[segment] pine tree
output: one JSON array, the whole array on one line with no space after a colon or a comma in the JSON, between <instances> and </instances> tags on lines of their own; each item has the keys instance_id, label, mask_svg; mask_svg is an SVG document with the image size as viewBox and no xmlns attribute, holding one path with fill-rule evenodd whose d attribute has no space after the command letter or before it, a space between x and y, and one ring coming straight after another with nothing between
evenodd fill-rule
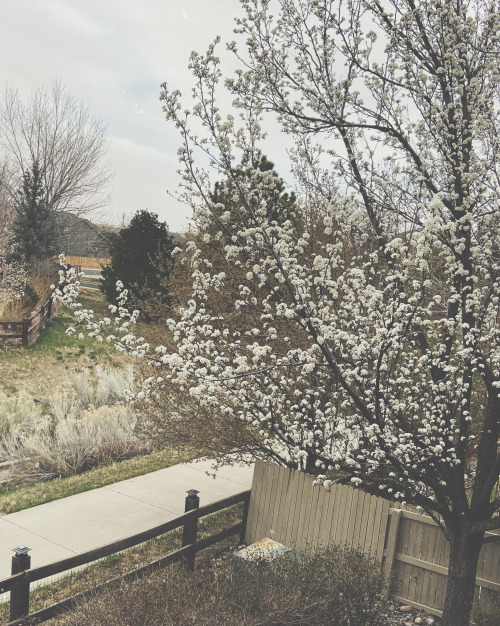
<instances>
[{"instance_id":1,"label":"pine tree","mask_svg":"<svg viewBox=\"0 0 500 626\"><path fill-rule=\"evenodd\" d=\"M49 208L43 183L43 173L36 161L31 168L23 177L23 184L18 193L18 200L14 208L15 216L13 226L13 236L14 250L9 256L10 260L21 261L28 264L48 258L56 252L55 245L54 212Z\"/></svg>"},{"instance_id":2,"label":"pine tree","mask_svg":"<svg viewBox=\"0 0 500 626\"><path fill-rule=\"evenodd\" d=\"M141 310L141 315L147 320L155 319L165 314L165 308L171 305L169 278L172 264L171 253L176 246L165 222L159 222L157 214L144 210L136 212L130 223L129 227L121 229L117 236L113 238L110 253L112 262L102 270L101 290L111 304L115 304L118 293L116 284L119 279L129 291L129 305Z\"/></svg>"}]
</instances>

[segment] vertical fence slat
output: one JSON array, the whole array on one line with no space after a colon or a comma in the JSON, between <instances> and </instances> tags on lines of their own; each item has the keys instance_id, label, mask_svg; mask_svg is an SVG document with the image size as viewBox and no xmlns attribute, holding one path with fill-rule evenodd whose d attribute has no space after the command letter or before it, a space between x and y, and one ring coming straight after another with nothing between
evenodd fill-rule
<instances>
[{"instance_id":1,"label":"vertical fence slat","mask_svg":"<svg viewBox=\"0 0 500 626\"><path fill-rule=\"evenodd\" d=\"M311 549L314 542L315 522L317 511L317 505L319 494L319 490L315 487L311 486L312 496L311 495L310 510L309 519L305 526L306 532L306 547L309 551Z\"/></svg>"},{"instance_id":2,"label":"vertical fence slat","mask_svg":"<svg viewBox=\"0 0 500 626\"><path fill-rule=\"evenodd\" d=\"M345 512L346 499L347 495L347 488L339 484L337 487L337 496L338 504L336 507L334 524L332 526L332 539L335 545L339 545L342 526L343 517Z\"/></svg>"},{"instance_id":3,"label":"vertical fence slat","mask_svg":"<svg viewBox=\"0 0 500 626\"><path fill-rule=\"evenodd\" d=\"M261 511L257 529L257 540L269 535L269 527L268 519L274 471L274 466L266 464L264 468L264 486L261 499Z\"/></svg>"},{"instance_id":4,"label":"vertical fence slat","mask_svg":"<svg viewBox=\"0 0 500 626\"><path fill-rule=\"evenodd\" d=\"M320 529L318 543L319 548L327 548L329 545L330 531L332 520L332 512L334 501L334 493L325 490L324 493L325 506Z\"/></svg>"},{"instance_id":5,"label":"vertical fence slat","mask_svg":"<svg viewBox=\"0 0 500 626\"><path fill-rule=\"evenodd\" d=\"M285 485L286 473L285 468L279 467L276 475L274 508L272 512L271 526L272 533L274 537L279 537L279 530L278 523L280 518L281 510L284 505L284 501L286 497L286 490Z\"/></svg>"},{"instance_id":6,"label":"vertical fence slat","mask_svg":"<svg viewBox=\"0 0 500 626\"><path fill-rule=\"evenodd\" d=\"M274 502L275 486L279 468L275 465L266 465L267 475L265 494L263 504L259 534L259 538L269 537L272 526L272 519L274 508Z\"/></svg>"},{"instance_id":7,"label":"vertical fence slat","mask_svg":"<svg viewBox=\"0 0 500 626\"><path fill-rule=\"evenodd\" d=\"M287 468L283 467L279 469L282 477L282 492L280 502L280 508L276 523L273 528L275 531L275 537L277 541L282 542L285 535L288 521L287 504L288 493L291 471Z\"/></svg>"},{"instance_id":8,"label":"vertical fence slat","mask_svg":"<svg viewBox=\"0 0 500 626\"><path fill-rule=\"evenodd\" d=\"M256 460L252 482L249 513L245 538L246 543L253 543L256 539L256 528L259 512L259 505L260 493L262 486L261 484L264 471L264 463L260 460Z\"/></svg>"},{"instance_id":9,"label":"vertical fence slat","mask_svg":"<svg viewBox=\"0 0 500 626\"><path fill-rule=\"evenodd\" d=\"M339 545L342 547L346 545L346 541L347 537L350 520L351 511L353 496L353 489L344 485L344 490L346 491L346 495L343 514L342 518L342 522L339 535Z\"/></svg>"},{"instance_id":10,"label":"vertical fence slat","mask_svg":"<svg viewBox=\"0 0 500 626\"><path fill-rule=\"evenodd\" d=\"M301 511L298 522L297 533L297 541L296 548L305 552L307 545L307 532L311 509L311 503L314 491L311 483L311 479L306 475L304 473L303 480L303 493Z\"/></svg>"},{"instance_id":11,"label":"vertical fence slat","mask_svg":"<svg viewBox=\"0 0 500 626\"><path fill-rule=\"evenodd\" d=\"M378 497L371 495L369 497L369 504L366 516L365 523L365 537L363 545L363 549L366 554L371 554L371 541L373 530Z\"/></svg>"},{"instance_id":12,"label":"vertical fence slat","mask_svg":"<svg viewBox=\"0 0 500 626\"><path fill-rule=\"evenodd\" d=\"M301 515L303 512L303 505L293 507L294 510L293 515L293 520L291 520L291 524L289 544L286 544L293 547L297 547L299 532L299 528L301 519ZM296 472L297 479L296 494L297 503L302 503L304 491L307 489L306 483L307 475L302 472Z\"/></svg>"}]
</instances>

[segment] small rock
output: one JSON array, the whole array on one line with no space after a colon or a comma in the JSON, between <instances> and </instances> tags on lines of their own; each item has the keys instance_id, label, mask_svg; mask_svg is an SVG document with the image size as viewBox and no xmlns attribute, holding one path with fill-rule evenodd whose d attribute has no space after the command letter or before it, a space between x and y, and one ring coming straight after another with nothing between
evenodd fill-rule
<instances>
[{"instance_id":1,"label":"small rock","mask_svg":"<svg viewBox=\"0 0 500 626\"><path fill-rule=\"evenodd\" d=\"M412 607L408 605L404 605L399 607L399 610L403 612L410 612L412 609Z\"/></svg>"},{"instance_id":2,"label":"small rock","mask_svg":"<svg viewBox=\"0 0 500 626\"><path fill-rule=\"evenodd\" d=\"M432 618L428 618L426 621L426 625L429 626L434 626L435 622L436 621Z\"/></svg>"},{"instance_id":3,"label":"small rock","mask_svg":"<svg viewBox=\"0 0 500 626\"><path fill-rule=\"evenodd\" d=\"M424 623L422 618L420 617L416 617L414 623L420 625Z\"/></svg>"}]
</instances>

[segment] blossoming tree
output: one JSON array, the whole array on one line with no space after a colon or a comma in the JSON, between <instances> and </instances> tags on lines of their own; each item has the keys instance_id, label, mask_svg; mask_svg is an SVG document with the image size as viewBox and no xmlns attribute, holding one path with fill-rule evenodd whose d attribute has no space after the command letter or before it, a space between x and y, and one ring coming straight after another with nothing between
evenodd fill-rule
<instances>
[{"instance_id":1,"label":"blossoming tree","mask_svg":"<svg viewBox=\"0 0 500 626\"><path fill-rule=\"evenodd\" d=\"M496 2L396 1L281 0L273 17L268 0L241 0L246 13L237 30L246 36L246 50L230 44L244 68L226 83L242 116L223 117L214 98L222 75L213 45L205 56L193 54L190 62L196 81L194 110L183 112L180 93L163 88L164 111L182 135L183 183L205 235L223 241L226 260L243 270L234 307L239 323L211 311L211 294L225 290L226 273L205 260L193 244L186 256L192 267L193 294L177 321L169 322L177 348L173 353L159 345L155 352L131 334L125 308L116 309L122 347L147 356L166 371L160 379L148 379L151 388L168 380L186 389L203 404L241 421L260 441L259 455L317 471L334 466L351 472L353 483L422 508L439 523L450 545L449 576L443 615L444 626L469 624L477 565L485 531L500 528L500 501L496 489L499 477L500 362L499 299L500 295L499 46L500 19ZM279 182L272 172L255 171L235 177L234 166L242 152L256 150L263 138L260 122L266 111L272 111L297 144L291 155L305 205L315 203L315 236L311 237L310 220L273 222L263 200ZM240 218L236 225L211 199L209 176L195 164L197 149L209 155L213 167L232 181ZM109 321L94 322L88 312L78 312L93 334L102 333ZM199 121L204 134L199 138L193 130ZM318 237L318 215L323 223Z\"/></svg>"}]
</instances>

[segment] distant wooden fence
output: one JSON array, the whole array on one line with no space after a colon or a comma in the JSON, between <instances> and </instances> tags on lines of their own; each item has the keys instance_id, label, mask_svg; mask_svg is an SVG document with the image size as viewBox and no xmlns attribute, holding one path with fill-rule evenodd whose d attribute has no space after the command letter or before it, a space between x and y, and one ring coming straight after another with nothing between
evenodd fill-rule
<instances>
[{"instance_id":1,"label":"distant wooden fence","mask_svg":"<svg viewBox=\"0 0 500 626\"><path fill-rule=\"evenodd\" d=\"M30 317L22 320L0 321L0 338L5 339L21 339L22 346L26 346L37 338L40 333L44 328L46 320L50 318L57 311L61 305L59 301L54 300L51 295Z\"/></svg>"},{"instance_id":2,"label":"distant wooden fence","mask_svg":"<svg viewBox=\"0 0 500 626\"><path fill-rule=\"evenodd\" d=\"M0 339L21 339L22 346L26 346L35 340L42 331L45 325L47 319L56 313L63 304L59 301L54 299L52 293L43 304L28 318L20 320L8 320L0 321ZM81 270L81 266L74 266L78 274Z\"/></svg>"},{"instance_id":3,"label":"distant wooden fence","mask_svg":"<svg viewBox=\"0 0 500 626\"><path fill-rule=\"evenodd\" d=\"M80 266L84 268L93 269L99 269L103 266L107 266L111 260L110 258L100 258L88 257L74 256L66 255L65 260L66 264L70 264L76 266Z\"/></svg>"},{"instance_id":4,"label":"distant wooden fence","mask_svg":"<svg viewBox=\"0 0 500 626\"><path fill-rule=\"evenodd\" d=\"M245 538L248 544L267 536L299 550L312 550L322 547L337 545L359 549L382 563L387 576L393 574L395 581L395 599L436 615L442 615L448 568L448 545L441 530L431 518L408 510L400 509L399 505L348 486L334 484L329 491L321 487L312 487L313 478L305 473L257 461L253 479L247 528ZM487 533L479 561L476 583L475 605L485 609L500 590L500 541L500 535Z\"/></svg>"},{"instance_id":5,"label":"distant wooden fence","mask_svg":"<svg viewBox=\"0 0 500 626\"><path fill-rule=\"evenodd\" d=\"M185 514L148 530L101 547L51 564L31 569L29 568L30 560L26 555L14 556L12 569L16 571L13 575L0 581L1 592L10 592L10 624L18 626L29 626L46 621L69 610L75 606L75 602L92 598L103 591L128 580L136 580L181 560L189 570L194 569L196 553L236 534L244 539L250 494L248 490L199 508L199 497L190 495L186 496ZM156 560L108 581L97 587L80 593L43 609L28 614L30 599L30 584L93 562L138 545L181 527L183 528L182 547ZM212 535L197 539L198 519L228 508L240 502L244 503L241 521ZM27 566L20 568L20 562L26 562Z\"/></svg>"}]
</instances>

